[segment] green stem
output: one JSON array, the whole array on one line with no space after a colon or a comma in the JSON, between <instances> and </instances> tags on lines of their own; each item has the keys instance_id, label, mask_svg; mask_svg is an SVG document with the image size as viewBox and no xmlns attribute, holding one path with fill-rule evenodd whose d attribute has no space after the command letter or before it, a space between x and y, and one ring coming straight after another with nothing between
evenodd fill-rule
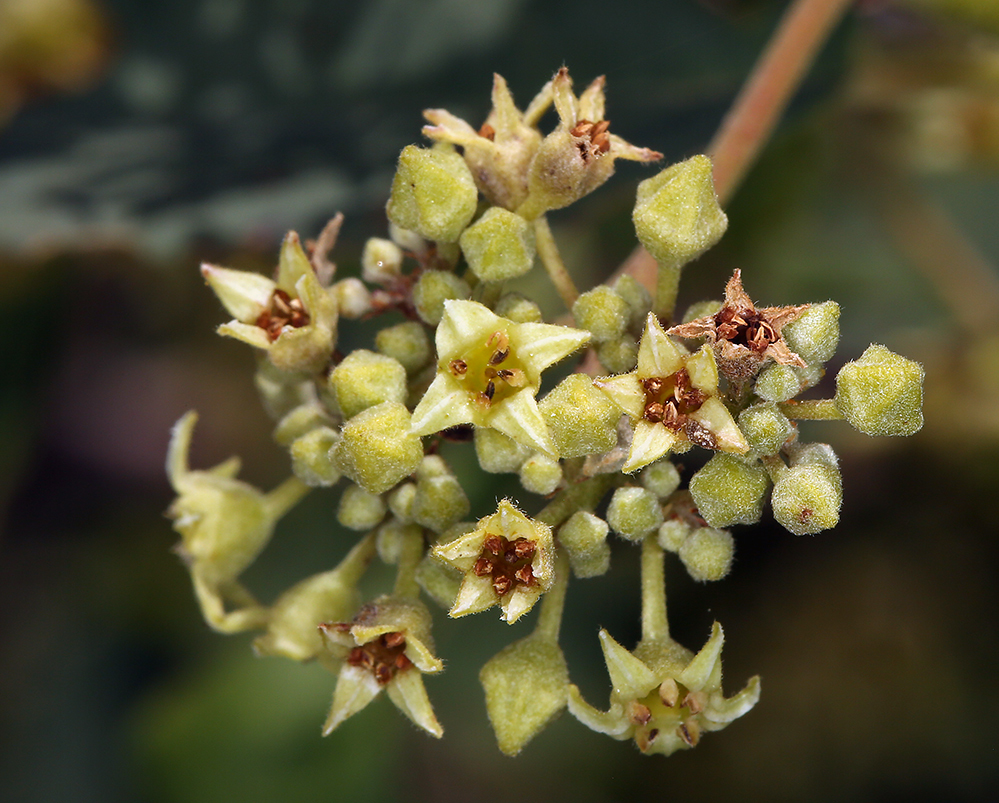
<instances>
[{"instance_id":1,"label":"green stem","mask_svg":"<svg viewBox=\"0 0 999 803\"><path fill-rule=\"evenodd\" d=\"M641 568L642 613L641 620L642 641L662 641L669 638L664 571L664 553L654 535L650 535L642 542Z\"/></svg>"},{"instance_id":2,"label":"green stem","mask_svg":"<svg viewBox=\"0 0 999 803\"><path fill-rule=\"evenodd\" d=\"M657 316L662 322L667 323L672 320L675 308L682 268L682 265L659 262L658 266L656 283L655 302L653 310Z\"/></svg>"},{"instance_id":3,"label":"green stem","mask_svg":"<svg viewBox=\"0 0 999 803\"><path fill-rule=\"evenodd\" d=\"M534 224L538 254L547 273L567 309L571 310L579 294L563 262L546 218L543 214L534 220Z\"/></svg>"},{"instance_id":4,"label":"green stem","mask_svg":"<svg viewBox=\"0 0 999 803\"><path fill-rule=\"evenodd\" d=\"M771 482L775 484L783 473L787 471L787 466L780 457L773 455L761 457L761 461L770 478Z\"/></svg>"},{"instance_id":5,"label":"green stem","mask_svg":"<svg viewBox=\"0 0 999 803\"><path fill-rule=\"evenodd\" d=\"M597 506L609 488L627 479L624 475L602 474L575 484L559 492L553 500L535 516L536 520L553 528L558 526L578 510L592 510Z\"/></svg>"},{"instance_id":6,"label":"green stem","mask_svg":"<svg viewBox=\"0 0 999 803\"><path fill-rule=\"evenodd\" d=\"M778 403L778 409L789 418L793 420L843 420L843 416L832 399L822 399L824 400L789 401Z\"/></svg>"},{"instance_id":7,"label":"green stem","mask_svg":"<svg viewBox=\"0 0 999 803\"><path fill-rule=\"evenodd\" d=\"M416 578L416 569L423 556L425 543L422 529L414 526L403 528L402 538L393 595L403 597L411 597L415 598L419 596L419 588Z\"/></svg>"},{"instance_id":8,"label":"green stem","mask_svg":"<svg viewBox=\"0 0 999 803\"><path fill-rule=\"evenodd\" d=\"M292 476L264 496L268 510L275 520L279 519L293 507L312 489L296 477Z\"/></svg>"},{"instance_id":9,"label":"green stem","mask_svg":"<svg viewBox=\"0 0 999 803\"><path fill-rule=\"evenodd\" d=\"M336 568L337 575L347 586L356 586L376 553L376 538L373 530L359 541L341 561Z\"/></svg>"},{"instance_id":10,"label":"green stem","mask_svg":"<svg viewBox=\"0 0 999 803\"><path fill-rule=\"evenodd\" d=\"M570 574L568 557L564 550L558 549L556 553L554 570L555 574L553 585L544 595L534 635L540 639L557 643L563 614L568 580Z\"/></svg>"}]
</instances>

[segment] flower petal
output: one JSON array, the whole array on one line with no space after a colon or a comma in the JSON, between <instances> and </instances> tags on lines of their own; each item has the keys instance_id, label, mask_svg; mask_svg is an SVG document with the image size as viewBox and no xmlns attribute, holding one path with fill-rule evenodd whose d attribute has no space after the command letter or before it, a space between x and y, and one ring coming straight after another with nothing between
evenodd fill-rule
<instances>
[{"instance_id":1,"label":"flower petal","mask_svg":"<svg viewBox=\"0 0 999 803\"><path fill-rule=\"evenodd\" d=\"M510 324L483 305L477 302L458 299L444 301L444 313L437 330L435 340L440 364L444 364L487 341L494 331L500 330L505 331Z\"/></svg>"},{"instance_id":2,"label":"flower petal","mask_svg":"<svg viewBox=\"0 0 999 803\"><path fill-rule=\"evenodd\" d=\"M717 449L731 453L744 454L748 451L749 445L741 431L723 403L715 397L711 397L704 402L699 409L688 416L693 420L701 424L711 432L717 443Z\"/></svg>"},{"instance_id":3,"label":"flower petal","mask_svg":"<svg viewBox=\"0 0 999 803\"><path fill-rule=\"evenodd\" d=\"M531 610L543 593L543 589L539 585L528 587L519 584L513 591L500 598L500 603L503 613L501 618L509 624L513 624L522 616Z\"/></svg>"},{"instance_id":4,"label":"flower petal","mask_svg":"<svg viewBox=\"0 0 999 803\"><path fill-rule=\"evenodd\" d=\"M424 686L422 674L418 669L409 668L398 672L386 687L387 694L396 707L413 722L435 737L440 738L443 734L443 730L435 715Z\"/></svg>"},{"instance_id":5,"label":"flower petal","mask_svg":"<svg viewBox=\"0 0 999 803\"><path fill-rule=\"evenodd\" d=\"M476 411L466 389L447 373L438 373L436 377L414 410L411 421L411 433L419 436L428 435L456 425L473 422L476 417Z\"/></svg>"},{"instance_id":6,"label":"flower petal","mask_svg":"<svg viewBox=\"0 0 999 803\"><path fill-rule=\"evenodd\" d=\"M563 326L539 323L512 324L509 329L511 351L515 353L524 366L530 380L535 381L543 370L574 352L591 340L591 334L586 331Z\"/></svg>"},{"instance_id":7,"label":"flower petal","mask_svg":"<svg viewBox=\"0 0 999 803\"><path fill-rule=\"evenodd\" d=\"M711 636L704 646L694 657L685 669L677 676L677 681L693 691L700 691L707 686L720 662L720 656L724 640L724 634L721 626L717 621L713 623Z\"/></svg>"},{"instance_id":8,"label":"flower petal","mask_svg":"<svg viewBox=\"0 0 999 803\"><path fill-rule=\"evenodd\" d=\"M525 387L491 408L486 416L485 425L490 427L531 448L557 460L557 454L546 425L538 408L533 388Z\"/></svg>"},{"instance_id":9,"label":"flower petal","mask_svg":"<svg viewBox=\"0 0 999 803\"><path fill-rule=\"evenodd\" d=\"M724 698L720 693L710 696L708 706L703 713L705 720L710 723L726 724L742 716L754 707L760 696L760 679L758 675L750 679L745 688L730 698Z\"/></svg>"},{"instance_id":10,"label":"flower petal","mask_svg":"<svg viewBox=\"0 0 999 803\"><path fill-rule=\"evenodd\" d=\"M634 436L628 458L621 470L625 473L631 473L659 459L668 453L679 440L679 436L661 424L648 421L643 419L636 424Z\"/></svg>"},{"instance_id":11,"label":"flower petal","mask_svg":"<svg viewBox=\"0 0 999 803\"><path fill-rule=\"evenodd\" d=\"M639 419L643 416L646 400L645 393L636 372L610 377L600 377L594 380L594 385L607 394L616 405L633 419Z\"/></svg>"},{"instance_id":12,"label":"flower petal","mask_svg":"<svg viewBox=\"0 0 999 803\"><path fill-rule=\"evenodd\" d=\"M614 699L628 701L644 697L661 682L648 666L613 639L606 630L602 629L599 635L606 665L612 683Z\"/></svg>"},{"instance_id":13,"label":"flower petal","mask_svg":"<svg viewBox=\"0 0 999 803\"><path fill-rule=\"evenodd\" d=\"M218 334L235 338L255 347L267 350L271 348L272 344L265 330L257 326L235 320L217 327Z\"/></svg>"},{"instance_id":14,"label":"flower petal","mask_svg":"<svg viewBox=\"0 0 999 803\"><path fill-rule=\"evenodd\" d=\"M227 311L240 322L253 324L268 305L276 285L270 278L253 272L229 269L205 263L201 267L201 273Z\"/></svg>"},{"instance_id":15,"label":"flower petal","mask_svg":"<svg viewBox=\"0 0 999 803\"><path fill-rule=\"evenodd\" d=\"M329 734L345 720L367 706L382 689L372 673L365 669L346 664L341 667L330 711L322 730L324 736Z\"/></svg>"},{"instance_id":16,"label":"flower petal","mask_svg":"<svg viewBox=\"0 0 999 803\"><path fill-rule=\"evenodd\" d=\"M491 576L480 577L471 572L467 572L449 613L450 617L455 618L480 612L489 608L498 601L498 596L493 588Z\"/></svg>"},{"instance_id":17,"label":"flower petal","mask_svg":"<svg viewBox=\"0 0 999 803\"><path fill-rule=\"evenodd\" d=\"M297 282L307 274L313 272L311 264L302 247L297 232L289 231L284 238L280 252L277 279L277 287L291 295L295 295Z\"/></svg>"},{"instance_id":18,"label":"flower petal","mask_svg":"<svg viewBox=\"0 0 999 803\"><path fill-rule=\"evenodd\" d=\"M625 715L622 706L618 703L612 703L610 709L606 712L601 711L588 704L583 698L577 686L570 683L567 704L568 710L576 719L587 727L596 732L608 735L615 739L620 740L628 738L633 725Z\"/></svg>"},{"instance_id":19,"label":"flower petal","mask_svg":"<svg viewBox=\"0 0 999 803\"><path fill-rule=\"evenodd\" d=\"M640 378L661 377L668 377L680 370L683 366L684 349L678 345L666 334L655 315L650 312L647 317L645 331L640 342L637 369L637 374Z\"/></svg>"},{"instance_id":20,"label":"flower petal","mask_svg":"<svg viewBox=\"0 0 999 803\"><path fill-rule=\"evenodd\" d=\"M719 377L717 365L714 355L714 351L709 345L704 345L693 355L686 360L685 364L692 386L697 389L709 394L715 394L718 389Z\"/></svg>"}]
</instances>

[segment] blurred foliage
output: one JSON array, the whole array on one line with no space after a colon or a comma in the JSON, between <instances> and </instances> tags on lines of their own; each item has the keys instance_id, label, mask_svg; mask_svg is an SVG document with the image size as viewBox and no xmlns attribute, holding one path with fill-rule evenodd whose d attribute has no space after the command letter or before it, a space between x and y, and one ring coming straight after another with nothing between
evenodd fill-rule
<instances>
[{"instance_id":1,"label":"blurred foliage","mask_svg":"<svg viewBox=\"0 0 999 803\"><path fill-rule=\"evenodd\" d=\"M455 693L442 700L427 686L449 738L431 743L381 701L324 741L318 737L334 679L319 669L252 657L247 638L221 639L203 627L162 513L170 499L162 468L169 425L192 406L205 421L192 462L205 466L239 452L250 480L269 487L287 473L253 393L251 357L212 334L221 314L194 267L200 259L264 271L285 227L309 236L338 208L348 215L336 256L343 274L356 273L363 240L384 234L383 204L397 150L418 138L420 108L446 107L473 121L485 115L491 71L503 72L520 100L564 62L582 79L608 73L617 132L679 158L701 150L775 24L782 3L627 0L616 5L513 0L493 3L188 0L169 4L45 0L37 18L53 27L33 41L56 42L74 81L50 79L9 47L12 29L0 24L0 85L20 110L0 133L0 308L10 331L0 392L0 797L12 801L265 801L320 795L331 799L502 800L627 800L650 794L775 800L983 800L995 797L997 612L992 599L999 563L994 535L999 481L999 350L989 305L996 295L999 111L999 43L988 33L884 3L868 3L838 31L801 91L782 129L731 205L729 234L686 275L680 300L720 295L725 277L738 265L754 298L773 305L834 298L843 306L841 359L855 358L872 339L927 363L926 428L909 442L873 441L815 422L809 437L834 439L843 460L846 502L838 529L813 541L766 526L738 539L733 575L709 590L669 567L670 610L680 642L702 644L714 616L725 622L729 688L760 671L764 697L754 713L692 753L657 762L562 719L513 763L499 755L486 724L476 668L514 637L501 622L474 641L461 621L438 632ZM570 626L564 646L584 694L601 700L607 689L596 634L601 625L628 647L636 640L637 589L624 587L625 570L569 591ZM334 521L337 492L315 495L287 518L247 583L265 599L346 551ZM601 201L552 219L571 270L608 273L630 250L635 170L622 169ZM78 89L105 56L114 29L114 59L103 81L79 95L40 97L35 89ZM502 478L473 497L473 515L503 493ZM618 543L615 562L638 561L631 546ZM0 17L23 4L0 0Z\"/></svg>"}]
</instances>

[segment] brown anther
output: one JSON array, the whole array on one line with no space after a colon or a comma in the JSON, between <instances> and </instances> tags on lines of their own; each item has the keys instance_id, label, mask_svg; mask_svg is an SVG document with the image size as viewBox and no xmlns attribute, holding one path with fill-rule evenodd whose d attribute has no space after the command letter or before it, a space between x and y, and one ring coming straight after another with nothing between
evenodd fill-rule
<instances>
[{"instance_id":1,"label":"brown anther","mask_svg":"<svg viewBox=\"0 0 999 803\"><path fill-rule=\"evenodd\" d=\"M511 577L505 574L494 574L492 583L495 593L499 596L503 596L509 592L512 589L514 581Z\"/></svg>"},{"instance_id":2,"label":"brown anther","mask_svg":"<svg viewBox=\"0 0 999 803\"><path fill-rule=\"evenodd\" d=\"M687 419L680 412L674 400L670 400L663 405L662 423L669 429L673 431L678 431Z\"/></svg>"},{"instance_id":3,"label":"brown anther","mask_svg":"<svg viewBox=\"0 0 999 803\"><path fill-rule=\"evenodd\" d=\"M487 536L483 543L484 549L493 555L498 556L504 551L503 542L506 540L501 537L492 533L491 535Z\"/></svg>"},{"instance_id":4,"label":"brown anther","mask_svg":"<svg viewBox=\"0 0 999 803\"><path fill-rule=\"evenodd\" d=\"M494 382L490 380L487 384L485 390L482 395L487 399L491 401L495 393L496 388Z\"/></svg>"},{"instance_id":5,"label":"brown anther","mask_svg":"<svg viewBox=\"0 0 999 803\"><path fill-rule=\"evenodd\" d=\"M651 396L655 396L662 392L666 383L664 378L658 377L650 377L641 381L646 394Z\"/></svg>"},{"instance_id":6,"label":"brown anther","mask_svg":"<svg viewBox=\"0 0 999 803\"><path fill-rule=\"evenodd\" d=\"M391 632L383 635L381 639L384 645L390 648L394 648L405 644L405 635L401 632Z\"/></svg>"},{"instance_id":7,"label":"brown anther","mask_svg":"<svg viewBox=\"0 0 999 803\"><path fill-rule=\"evenodd\" d=\"M664 705L670 708L674 707L677 703L679 698L679 686L673 678L668 678L662 682L659 688L659 696Z\"/></svg>"},{"instance_id":8,"label":"brown anther","mask_svg":"<svg viewBox=\"0 0 999 803\"><path fill-rule=\"evenodd\" d=\"M291 309L290 301L290 297L288 293L279 289L274 289L271 301L271 305L274 312L279 315L286 316L290 313Z\"/></svg>"},{"instance_id":9,"label":"brown anther","mask_svg":"<svg viewBox=\"0 0 999 803\"><path fill-rule=\"evenodd\" d=\"M569 131L572 136L581 138L590 136L595 127L594 123L587 120L581 120Z\"/></svg>"},{"instance_id":10,"label":"brown anther","mask_svg":"<svg viewBox=\"0 0 999 803\"><path fill-rule=\"evenodd\" d=\"M449 364L449 369L454 376L463 376L467 371L468 366L464 360L458 359L454 359Z\"/></svg>"},{"instance_id":11,"label":"brown anther","mask_svg":"<svg viewBox=\"0 0 999 803\"><path fill-rule=\"evenodd\" d=\"M682 705L688 708L691 714L696 714L701 712L704 708L706 700L704 693L694 692L689 692L684 699Z\"/></svg>"},{"instance_id":12,"label":"brown anther","mask_svg":"<svg viewBox=\"0 0 999 803\"><path fill-rule=\"evenodd\" d=\"M495 141L495 130L489 123L485 123L479 128L478 135L491 141Z\"/></svg>"},{"instance_id":13,"label":"brown anther","mask_svg":"<svg viewBox=\"0 0 999 803\"><path fill-rule=\"evenodd\" d=\"M481 577L490 576L493 572L495 567L493 562L486 558L480 558L475 563L473 567L473 571L476 576Z\"/></svg>"},{"instance_id":14,"label":"brown anther","mask_svg":"<svg viewBox=\"0 0 999 803\"><path fill-rule=\"evenodd\" d=\"M373 670L373 673L376 680L380 685L386 685L391 680L393 672L392 666L380 662Z\"/></svg>"},{"instance_id":15,"label":"brown anther","mask_svg":"<svg viewBox=\"0 0 999 803\"><path fill-rule=\"evenodd\" d=\"M291 326L297 328L308 325L310 318L300 299L293 298L286 292L276 288L272 294L267 308L263 310L256 320L255 325L265 330L271 342L275 341L280 335L285 326Z\"/></svg>"},{"instance_id":16,"label":"brown anther","mask_svg":"<svg viewBox=\"0 0 999 803\"><path fill-rule=\"evenodd\" d=\"M649 730L647 738L649 744L655 741L655 740L659 734L659 730L655 728Z\"/></svg>"},{"instance_id":17,"label":"brown anther","mask_svg":"<svg viewBox=\"0 0 999 803\"><path fill-rule=\"evenodd\" d=\"M683 426L684 432L689 440L693 443L704 448L715 450L718 448L718 441L716 435L701 423L687 418Z\"/></svg>"},{"instance_id":18,"label":"brown anther","mask_svg":"<svg viewBox=\"0 0 999 803\"><path fill-rule=\"evenodd\" d=\"M366 651L361 647L355 647L350 652L347 659L347 663L353 666L362 665L366 659L370 660L370 657Z\"/></svg>"},{"instance_id":19,"label":"brown anther","mask_svg":"<svg viewBox=\"0 0 999 803\"><path fill-rule=\"evenodd\" d=\"M402 670L412 666L412 661L403 653L399 653L401 654L397 655L394 662L396 670Z\"/></svg>"},{"instance_id":20,"label":"brown anther","mask_svg":"<svg viewBox=\"0 0 999 803\"><path fill-rule=\"evenodd\" d=\"M688 746L693 747L699 742L700 736L700 727L694 718L690 718L678 726L676 733Z\"/></svg>"},{"instance_id":21,"label":"brown anther","mask_svg":"<svg viewBox=\"0 0 999 803\"><path fill-rule=\"evenodd\" d=\"M496 351L501 351L509 349L509 338L507 334L500 330L496 330L490 337L487 342L487 346Z\"/></svg>"},{"instance_id":22,"label":"brown anther","mask_svg":"<svg viewBox=\"0 0 999 803\"><path fill-rule=\"evenodd\" d=\"M537 546L535 542L526 538L517 538L513 544L513 549L518 559L528 559L532 558L536 551Z\"/></svg>"},{"instance_id":23,"label":"brown anther","mask_svg":"<svg viewBox=\"0 0 999 803\"><path fill-rule=\"evenodd\" d=\"M652 402L646 406L644 414L645 419L653 423L658 423L663 421L664 413L664 406L657 402Z\"/></svg>"},{"instance_id":24,"label":"brown anther","mask_svg":"<svg viewBox=\"0 0 999 803\"><path fill-rule=\"evenodd\" d=\"M651 712L649 708L643 704L633 700L629 705L628 712L629 720L636 725L646 725L651 719Z\"/></svg>"},{"instance_id":25,"label":"brown anther","mask_svg":"<svg viewBox=\"0 0 999 803\"><path fill-rule=\"evenodd\" d=\"M532 565L528 564L516 570L513 575L515 580L522 585L528 586L528 587L536 585L537 581L534 575Z\"/></svg>"},{"instance_id":26,"label":"brown anther","mask_svg":"<svg viewBox=\"0 0 999 803\"><path fill-rule=\"evenodd\" d=\"M506 360L510 353L509 345L505 348L496 350L491 356L489 360L489 364L494 366L499 364Z\"/></svg>"}]
</instances>

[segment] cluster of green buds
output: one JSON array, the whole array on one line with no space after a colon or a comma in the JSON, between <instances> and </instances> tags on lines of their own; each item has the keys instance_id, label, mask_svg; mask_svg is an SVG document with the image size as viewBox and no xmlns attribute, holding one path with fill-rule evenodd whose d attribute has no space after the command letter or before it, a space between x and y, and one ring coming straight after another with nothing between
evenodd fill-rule
<instances>
[{"instance_id":1,"label":"cluster of green buds","mask_svg":"<svg viewBox=\"0 0 999 803\"><path fill-rule=\"evenodd\" d=\"M180 419L169 448L168 475L178 496L170 511L205 619L220 632L257 631L257 653L320 663L337 676L325 734L365 708L383 690L404 715L436 738L443 733L422 678L445 668L434 652L430 603L459 618L497 607L511 627L538 607L532 628L486 663L480 674L490 721L502 752L514 755L564 709L595 731L633 741L642 752L669 754L746 714L760 698L758 677L729 698L722 693L722 627L717 623L696 654L669 637L663 563L674 554L697 582L720 581L732 566L735 543L730 527L758 522L769 502L774 518L795 535L813 534L837 524L843 484L832 448L800 439L797 421L843 419L870 436L910 435L921 427L922 368L876 344L838 371L833 399L798 399L817 384L839 343L836 302L757 308L735 270L720 301L703 301L673 320L680 270L721 238L728 222L715 197L709 158L698 155L640 183L633 217L638 237L660 266L653 288L627 275L579 294L544 216L594 191L613 173L617 158L650 163L662 157L610 133L601 77L576 96L563 68L521 112L499 75L493 84L492 109L479 129L442 110L427 110L429 146L403 149L387 207L390 237L366 242L359 277L338 279L330 256L343 218L334 218L316 241L303 244L292 231L281 248L275 279L205 264L203 275L233 319L218 330L259 350L256 386L274 425L273 438L288 452L291 477L268 494L236 479L237 459L200 472L187 466L195 414ZM641 550L642 639L630 652L603 629L598 634L612 685L608 710L593 708L573 683L558 639L569 584L608 573L615 552ZM257 601L238 579L265 547L279 518L311 489L337 487L340 531L358 533L339 565L305 578L268 605ZM516 475L524 493L473 512L467 489L484 478L457 476L444 456L464 448L484 473ZM546 322L536 302L504 286L541 264L567 307L559 322ZM338 329L362 318L382 324L369 345L344 355L336 349ZM375 559L395 567L394 587L364 600L358 585ZM574 356L577 369L543 392L545 371ZM555 130L542 134L538 122L551 104L559 115ZM686 461L683 468L673 458L694 449L705 456Z\"/></svg>"}]
</instances>

